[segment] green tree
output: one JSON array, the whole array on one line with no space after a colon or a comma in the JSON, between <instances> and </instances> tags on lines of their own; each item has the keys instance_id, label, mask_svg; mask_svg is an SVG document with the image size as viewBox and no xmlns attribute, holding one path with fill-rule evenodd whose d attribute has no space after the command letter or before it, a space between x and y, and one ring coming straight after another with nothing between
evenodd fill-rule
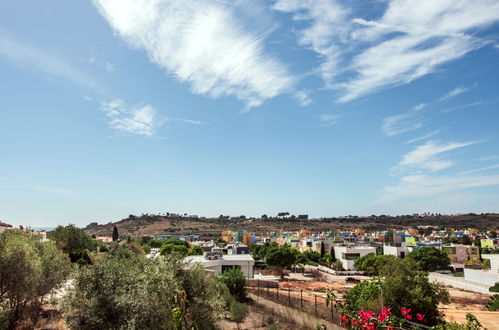
<instances>
[{"instance_id":1,"label":"green tree","mask_svg":"<svg viewBox=\"0 0 499 330\"><path fill-rule=\"evenodd\" d=\"M57 247L67 254L72 262L75 262L80 259L83 259L87 262L91 262L89 252L96 250L96 244L94 240L81 229L72 224L65 226L59 226L54 230L47 234L48 238L55 241Z\"/></svg>"},{"instance_id":2,"label":"green tree","mask_svg":"<svg viewBox=\"0 0 499 330\"><path fill-rule=\"evenodd\" d=\"M346 301L345 308L348 312L356 311L367 308L381 310L382 304L391 308L393 313L397 316L402 317L400 309L402 307L411 309L411 313L425 315L429 325L435 325L442 320L443 315L439 312L438 307L439 303L449 303L449 296L447 291L443 286L430 283L427 274L418 270L417 264L410 258L390 260L380 271L380 278L360 283L345 296Z\"/></svg>"},{"instance_id":3,"label":"green tree","mask_svg":"<svg viewBox=\"0 0 499 330\"><path fill-rule=\"evenodd\" d=\"M381 255L377 256L372 253L366 255L356 259L354 262L354 266L356 270L365 272L368 275L373 276L377 276L381 271L388 263L393 262L397 259L395 256L389 255Z\"/></svg>"},{"instance_id":4,"label":"green tree","mask_svg":"<svg viewBox=\"0 0 499 330\"><path fill-rule=\"evenodd\" d=\"M188 255L203 255L204 253L204 251L202 247L198 245L193 245L192 247L188 249Z\"/></svg>"},{"instance_id":5,"label":"green tree","mask_svg":"<svg viewBox=\"0 0 499 330\"><path fill-rule=\"evenodd\" d=\"M69 274L70 264L68 260L53 242L40 243L38 235L14 230L10 230L0 234L0 328L14 329L18 322L24 321L33 326L40 314L43 297L59 286Z\"/></svg>"},{"instance_id":6,"label":"green tree","mask_svg":"<svg viewBox=\"0 0 499 330\"><path fill-rule=\"evenodd\" d=\"M302 253L304 254L303 255L310 261L317 263L320 261L321 255L319 252L313 251L306 251Z\"/></svg>"},{"instance_id":7,"label":"green tree","mask_svg":"<svg viewBox=\"0 0 499 330\"><path fill-rule=\"evenodd\" d=\"M114 241L118 241L119 237L119 234L117 226L115 225L113 228L112 236L112 240Z\"/></svg>"},{"instance_id":8,"label":"green tree","mask_svg":"<svg viewBox=\"0 0 499 330\"><path fill-rule=\"evenodd\" d=\"M246 279L243 272L238 268L231 268L226 271L222 274L218 276L218 280L226 285L230 293L237 301L241 302L246 300Z\"/></svg>"},{"instance_id":9,"label":"green tree","mask_svg":"<svg viewBox=\"0 0 499 330\"><path fill-rule=\"evenodd\" d=\"M178 254L182 256L187 256L188 254L188 248L184 245L179 245L168 243L164 243L160 249L160 254L164 256L165 255L169 254L174 253Z\"/></svg>"},{"instance_id":10,"label":"green tree","mask_svg":"<svg viewBox=\"0 0 499 330\"><path fill-rule=\"evenodd\" d=\"M98 258L92 267L80 268L74 279L73 285L64 298L63 305L64 317L69 328L76 330L92 329L187 329L191 327L201 329L215 329L215 322L223 310L223 302L215 280L205 275L203 269L198 266L188 269L183 269L181 259L170 257L151 260L138 255L125 259L106 257Z\"/></svg>"},{"instance_id":11,"label":"green tree","mask_svg":"<svg viewBox=\"0 0 499 330\"><path fill-rule=\"evenodd\" d=\"M408 258L414 260L420 268L420 269L425 271L446 270L449 268L451 261L446 253L433 247L422 247L415 251L413 251L408 254Z\"/></svg>"},{"instance_id":12,"label":"green tree","mask_svg":"<svg viewBox=\"0 0 499 330\"><path fill-rule=\"evenodd\" d=\"M325 246L323 241L321 242L320 251L320 257L323 258L325 254Z\"/></svg>"},{"instance_id":13,"label":"green tree","mask_svg":"<svg viewBox=\"0 0 499 330\"><path fill-rule=\"evenodd\" d=\"M284 272L282 272L283 269L288 268L295 264L297 254L290 246L286 244L287 245L276 247L271 247L267 252L265 257L265 261L269 266L273 266L280 270L280 275L282 279L284 276Z\"/></svg>"}]
</instances>

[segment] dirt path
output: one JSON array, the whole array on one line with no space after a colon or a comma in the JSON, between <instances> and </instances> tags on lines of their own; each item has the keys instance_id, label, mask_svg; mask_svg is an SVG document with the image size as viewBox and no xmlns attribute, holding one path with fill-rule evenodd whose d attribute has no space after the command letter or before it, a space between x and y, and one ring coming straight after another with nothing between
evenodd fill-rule
<instances>
[{"instance_id":1,"label":"dirt path","mask_svg":"<svg viewBox=\"0 0 499 330\"><path fill-rule=\"evenodd\" d=\"M499 330L499 312L482 311L472 310L455 310L441 309L445 314L445 319L448 321L452 321L462 323L466 323L466 314L470 313L476 316L480 323L486 328L490 330Z\"/></svg>"}]
</instances>

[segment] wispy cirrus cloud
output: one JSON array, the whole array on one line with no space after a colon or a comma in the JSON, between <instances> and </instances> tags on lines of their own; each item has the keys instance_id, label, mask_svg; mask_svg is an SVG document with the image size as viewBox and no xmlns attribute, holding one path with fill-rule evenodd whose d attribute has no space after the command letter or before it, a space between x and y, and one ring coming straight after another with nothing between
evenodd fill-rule
<instances>
[{"instance_id":1,"label":"wispy cirrus cloud","mask_svg":"<svg viewBox=\"0 0 499 330\"><path fill-rule=\"evenodd\" d=\"M104 102L101 104L101 108L109 119L109 125L114 129L127 133L150 137L156 135L156 129L164 123L164 119L158 116L156 109L149 105L135 105L129 106L122 100L116 99L109 102Z\"/></svg>"},{"instance_id":2,"label":"wispy cirrus cloud","mask_svg":"<svg viewBox=\"0 0 499 330\"><path fill-rule=\"evenodd\" d=\"M44 185L38 185L30 184L29 187L34 190L40 192L42 192L54 195L65 196L72 197L70 196L75 196L77 195L74 191L64 188L52 186Z\"/></svg>"},{"instance_id":3,"label":"wispy cirrus cloud","mask_svg":"<svg viewBox=\"0 0 499 330\"><path fill-rule=\"evenodd\" d=\"M308 90L301 90L294 92L292 96L298 103L299 105L304 107L309 105L312 103L312 99L310 97L310 91Z\"/></svg>"},{"instance_id":4,"label":"wispy cirrus cloud","mask_svg":"<svg viewBox=\"0 0 499 330\"><path fill-rule=\"evenodd\" d=\"M309 25L301 29L298 35L300 44L307 45L324 59L318 69L322 76L327 87L338 89L343 93L339 101L347 102L362 96L395 86L406 84L434 72L443 65L459 58L490 43L478 37L475 32L499 20L499 4L496 0L458 1L444 0L440 1L426 0L390 0L378 19L366 19L352 8L336 0L307 1L289 0L278 0L274 8L281 11L293 13L295 20L306 21ZM455 93L463 92L456 89Z\"/></svg>"},{"instance_id":5,"label":"wispy cirrus cloud","mask_svg":"<svg viewBox=\"0 0 499 330\"><path fill-rule=\"evenodd\" d=\"M460 105L448 108L442 109L441 112L451 112L457 110L469 108L485 104L490 103L486 101L475 101L477 102L473 102Z\"/></svg>"},{"instance_id":6,"label":"wispy cirrus cloud","mask_svg":"<svg viewBox=\"0 0 499 330\"><path fill-rule=\"evenodd\" d=\"M98 95L108 95L107 88L80 69L66 57L50 47L41 47L26 39L0 26L0 59L3 58L17 65L24 70L29 70L36 73L40 73L49 78L71 84L75 86L92 92Z\"/></svg>"},{"instance_id":7,"label":"wispy cirrus cloud","mask_svg":"<svg viewBox=\"0 0 499 330\"><path fill-rule=\"evenodd\" d=\"M383 119L381 130L387 136L392 136L422 128L424 119L420 111L424 107L417 106L409 111L401 114L390 116Z\"/></svg>"},{"instance_id":8,"label":"wispy cirrus cloud","mask_svg":"<svg viewBox=\"0 0 499 330\"><path fill-rule=\"evenodd\" d=\"M479 172L486 171L499 168L499 164L496 164L492 165L480 168L475 169L462 172L460 173L463 174L471 174Z\"/></svg>"},{"instance_id":9,"label":"wispy cirrus cloud","mask_svg":"<svg viewBox=\"0 0 499 330\"><path fill-rule=\"evenodd\" d=\"M111 128L127 133L137 135L148 137L152 137L157 135L157 131L165 122L179 122L194 125L206 125L209 123L202 121L175 117L171 117L160 115L156 109L152 105L136 104L130 105L120 99L115 99L111 101L101 103L101 110L105 113L109 120L109 124Z\"/></svg>"},{"instance_id":10,"label":"wispy cirrus cloud","mask_svg":"<svg viewBox=\"0 0 499 330\"><path fill-rule=\"evenodd\" d=\"M319 120L322 122L321 127L324 127L331 126L337 123L343 116L344 115L338 114L322 114L319 116Z\"/></svg>"},{"instance_id":11,"label":"wispy cirrus cloud","mask_svg":"<svg viewBox=\"0 0 499 330\"><path fill-rule=\"evenodd\" d=\"M460 142L438 143L433 141L429 141L424 144L418 146L411 151L405 154L397 166L392 169L398 171L419 169L426 170L433 172L451 167L454 163L451 159L442 159L438 156L443 153L469 146L477 143L477 141Z\"/></svg>"},{"instance_id":12,"label":"wispy cirrus cloud","mask_svg":"<svg viewBox=\"0 0 499 330\"><path fill-rule=\"evenodd\" d=\"M455 97L468 91L469 91L477 86L477 84L474 84L474 85L467 87L463 87L461 86L454 89L450 91L439 99L438 101L445 102L446 102Z\"/></svg>"},{"instance_id":13,"label":"wispy cirrus cloud","mask_svg":"<svg viewBox=\"0 0 499 330\"><path fill-rule=\"evenodd\" d=\"M384 188L377 193L374 203L390 203L402 200L411 200L429 198L445 195L453 192L457 192L465 190L496 185L499 185L499 175L483 175L476 176L463 175L441 176L417 175L403 176L398 183Z\"/></svg>"},{"instance_id":14,"label":"wispy cirrus cloud","mask_svg":"<svg viewBox=\"0 0 499 330\"><path fill-rule=\"evenodd\" d=\"M420 141L425 140L436 135L440 133L440 130L436 130L427 134L411 139L406 142L408 144L414 143Z\"/></svg>"},{"instance_id":15,"label":"wispy cirrus cloud","mask_svg":"<svg viewBox=\"0 0 499 330\"><path fill-rule=\"evenodd\" d=\"M145 50L152 62L172 74L181 82L187 83L194 93L217 98L224 96L234 96L246 103L248 108L259 106L265 101L285 92L289 92L294 83L295 79L281 62L264 51L265 30L269 26L258 26L251 28L243 24L235 13L249 15L256 13L252 23L257 25L260 20L254 9L256 3L248 4L239 1L231 2L212 0L199 0L189 1L173 0L169 1L163 0L140 1L132 0L93 0L94 4L116 32L133 47Z\"/></svg>"}]
</instances>

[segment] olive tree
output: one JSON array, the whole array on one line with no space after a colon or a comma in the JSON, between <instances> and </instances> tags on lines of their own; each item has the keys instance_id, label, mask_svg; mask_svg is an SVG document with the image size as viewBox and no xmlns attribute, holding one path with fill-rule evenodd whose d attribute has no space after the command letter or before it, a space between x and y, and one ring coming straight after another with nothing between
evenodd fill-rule
<instances>
[{"instance_id":1,"label":"olive tree","mask_svg":"<svg viewBox=\"0 0 499 330\"><path fill-rule=\"evenodd\" d=\"M71 329L126 329L130 328L141 329L175 329L192 327L206 329L213 329L217 317L222 313L224 304L215 280L205 275L202 268L196 267L187 270L179 259L169 256L152 260L136 255L129 258L103 257L96 259L93 266L80 268L75 278L73 287L64 298L63 309L66 322Z\"/></svg>"},{"instance_id":2,"label":"olive tree","mask_svg":"<svg viewBox=\"0 0 499 330\"><path fill-rule=\"evenodd\" d=\"M34 233L28 233L16 230L10 230L0 234L0 328L14 328L18 322L24 321L33 326L39 316L44 297L61 284L68 275L70 270L70 262L56 246L50 242L40 243L40 236Z\"/></svg>"}]
</instances>

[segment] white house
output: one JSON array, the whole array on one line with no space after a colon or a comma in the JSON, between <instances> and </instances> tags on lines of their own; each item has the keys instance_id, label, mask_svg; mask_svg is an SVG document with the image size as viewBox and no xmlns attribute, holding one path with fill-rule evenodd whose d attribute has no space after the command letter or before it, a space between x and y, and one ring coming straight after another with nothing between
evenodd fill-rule
<instances>
[{"instance_id":1,"label":"white house","mask_svg":"<svg viewBox=\"0 0 499 330\"><path fill-rule=\"evenodd\" d=\"M392 245L384 245L383 248L383 254L386 255L393 255L397 257L398 258L405 258L409 252L407 246L398 245L400 246Z\"/></svg>"},{"instance_id":2,"label":"white house","mask_svg":"<svg viewBox=\"0 0 499 330\"><path fill-rule=\"evenodd\" d=\"M8 224L1 221L0 222L0 233L1 233L9 229L13 229L13 226Z\"/></svg>"},{"instance_id":3,"label":"white house","mask_svg":"<svg viewBox=\"0 0 499 330\"><path fill-rule=\"evenodd\" d=\"M491 269L489 270L474 269L464 268L464 276L465 280L486 285L490 287L499 282L499 254L483 254L481 257L484 259L490 259Z\"/></svg>"},{"instance_id":4,"label":"white house","mask_svg":"<svg viewBox=\"0 0 499 330\"><path fill-rule=\"evenodd\" d=\"M200 256L199 255L187 257L183 259L190 265L200 264L204 268L208 270L214 271L216 275L223 273L227 269L236 267L240 269L244 273L247 278L253 278L253 274L254 260L251 255L247 254L239 254L225 255L220 252L206 252L204 255Z\"/></svg>"},{"instance_id":5,"label":"white house","mask_svg":"<svg viewBox=\"0 0 499 330\"><path fill-rule=\"evenodd\" d=\"M354 260L370 253L376 254L376 248L367 246L338 246L334 247L335 257L340 260L345 270L355 270L354 264Z\"/></svg>"}]
</instances>

